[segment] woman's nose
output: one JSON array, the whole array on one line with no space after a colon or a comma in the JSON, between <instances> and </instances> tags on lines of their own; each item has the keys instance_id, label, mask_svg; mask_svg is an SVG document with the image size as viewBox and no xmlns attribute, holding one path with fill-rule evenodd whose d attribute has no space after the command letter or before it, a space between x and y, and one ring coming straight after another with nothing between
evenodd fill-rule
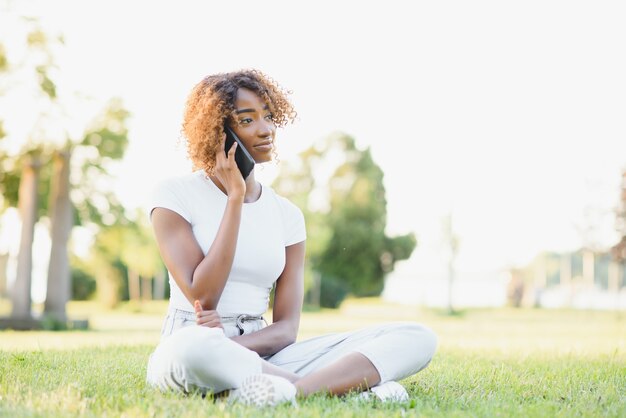
<instances>
[{"instance_id":1,"label":"woman's nose","mask_svg":"<svg viewBox=\"0 0 626 418\"><path fill-rule=\"evenodd\" d=\"M258 130L258 135L261 137L265 137L272 136L273 133L275 129L273 122L263 120L261 123Z\"/></svg>"}]
</instances>

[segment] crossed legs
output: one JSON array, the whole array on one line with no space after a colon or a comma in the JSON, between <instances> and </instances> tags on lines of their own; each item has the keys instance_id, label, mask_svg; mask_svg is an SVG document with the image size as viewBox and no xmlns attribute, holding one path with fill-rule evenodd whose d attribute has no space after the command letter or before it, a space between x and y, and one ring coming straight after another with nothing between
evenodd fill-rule
<instances>
[{"instance_id":1,"label":"crossed legs","mask_svg":"<svg viewBox=\"0 0 626 418\"><path fill-rule=\"evenodd\" d=\"M369 359L362 354L357 352L352 352L324 367L303 377L274 365L264 360L262 366L262 372L283 377L291 381L296 387L298 391L298 395L304 397L317 392L324 392L335 395L341 395L355 390L362 391L374 386L380 382L380 375Z\"/></svg>"},{"instance_id":2,"label":"crossed legs","mask_svg":"<svg viewBox=\"0 0 626 418\"><path fill-rule=\"evenodd\" d=\"M360 331L328 335L293 344L265 360L253 352L225 337L221 330L195 326L182 328L163 340L152 355L148 369L148 383L163 389L175 389L187 392L195 390L217 393L227 389L239 387L240 382L248 376L262 372L283 377L295 384L299 396L307 396L313 393L322 392L339 395L355 390L365 390L380 383L401 379L416 373L429 363L435 351L436 339L432 331L418 324L399 323L370 327Z\"/></svg>"}]
</instances>

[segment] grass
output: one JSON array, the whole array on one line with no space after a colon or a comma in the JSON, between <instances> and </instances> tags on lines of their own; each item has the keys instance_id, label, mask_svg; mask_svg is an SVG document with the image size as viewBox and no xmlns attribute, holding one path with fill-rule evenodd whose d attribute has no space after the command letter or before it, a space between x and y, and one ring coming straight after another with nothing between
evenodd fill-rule
<instances>
[{"instance_id":1,"label":"grass","mask_svg":"<svg viewBox=\"0 0 626 418\"><path fill-rule=\"evenodd\" d=\"M509 309L469 310L458 316L446 316L435 311L384 303L377 300L347 301L341 311L308 312L303 315L300 338L394 320L414 320L428 324L439 335L439 349L430 366L419 374L404 381L412 398L410 402L395 404L363 403L351 397L342 399L319 396L300 401L297 411L287 406L263 410L237 405L227 405L198 397L158 393L145 385L145 370L147 358L157 341L164 304L127 305L113 312L101 311L94 303L74 303L69 306L72 316L90 319L93 330L61 332L0 332L0 416L72 416L273 417L392 417L397 416L468 417L626 417L626 315L620 313L561 310L519 310Z\"/></svg>"}]
</instances>

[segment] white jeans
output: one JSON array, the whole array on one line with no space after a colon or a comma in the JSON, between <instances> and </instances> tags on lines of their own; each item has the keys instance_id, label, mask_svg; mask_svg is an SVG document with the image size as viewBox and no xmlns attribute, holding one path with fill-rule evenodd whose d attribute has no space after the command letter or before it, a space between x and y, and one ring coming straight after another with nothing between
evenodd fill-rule
<instances>
[{"instance_id":1,"label":"white jeans","mask_svg":"<svg viewBox=\"0 0 626 418\"><path fill-rule=\"evenodd\" d=\"M187 393L197 391L218 393L224 390L238 387L243 379L250 375L261 373L261 357L256 353L232 341L229 337L240 333L234 322L224 321L224 329L196 326L194 312L174 311L167 316L163 328L161 341L149 358L147 380L149 384L162 390L174 389ZM358 331L330 334L295 343L272 355L265 358L269 362L291 372L304 376L327 365L351 352L360 352L371 361L381 377L381 383L405 378L418 372L427 366L433 357L437 343L435 334L425 326L409 322L400 322L368 327ZM248 334L264 327L264 320L258 320L244 323L244 333Z\"/></svg>"}]
</instances>

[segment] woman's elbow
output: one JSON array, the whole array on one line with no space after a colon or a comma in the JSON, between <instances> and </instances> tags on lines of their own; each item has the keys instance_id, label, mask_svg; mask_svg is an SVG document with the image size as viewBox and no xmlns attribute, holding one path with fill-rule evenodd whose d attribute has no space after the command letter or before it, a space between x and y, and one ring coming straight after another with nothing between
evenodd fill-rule
<instances>
[{"instance_id":1,"label":"woman's elbow","mask_svg":"<svg viewBox=\"0 0 626 418\"><path fill-rule=\"evenodd\" d=\"M293 344L295 343L297 339L297 335L286 335L284 339L283 340L283 348Z\"/></svg>"},{"instance_id":2,"label":"woman's elbow","mask_svg":"<svg viewBox=\"0 0 626 418\"><path fill-rule=\"evenodd\" d=\"M190 304L194 305L195 301L199 301L202 308L202 310L216 310L219 299L213 297L209 294L193 287L193 285L186 291L187 299L192 303Z\"/></svg>"},{"instance_id":3,"label":"woman's elbow","mask_svg":"<svg viewBox=\"0 0 626 418\"><path fill-rule=\"evenodd\" d=\"M288 324L286 324L285 328L282 333L281 344L283 346L281 349L290 345L296 342L297 338L298 331L298 327Z\"/></svg>"}]
</instances>

